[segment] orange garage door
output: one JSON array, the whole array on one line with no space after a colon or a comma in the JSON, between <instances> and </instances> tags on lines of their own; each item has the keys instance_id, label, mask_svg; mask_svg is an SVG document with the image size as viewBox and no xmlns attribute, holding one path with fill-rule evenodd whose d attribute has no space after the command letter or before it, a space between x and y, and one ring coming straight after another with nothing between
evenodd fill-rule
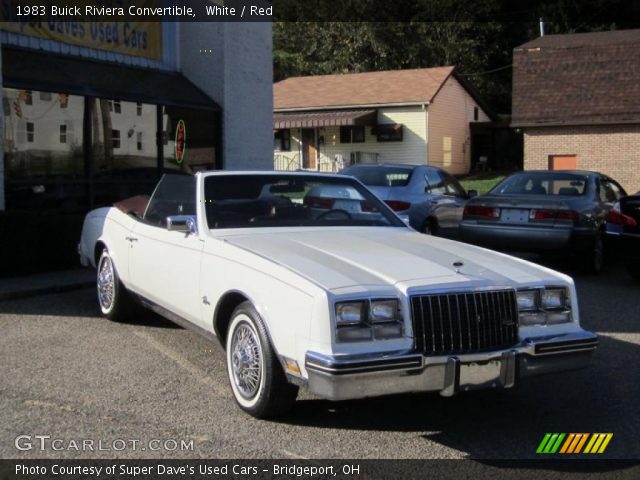
<instances>
[{"instance_id":1,"label":"orange garage door","mask_svg":"<svg viewBox=\"0 0 640 480\"><path fill-rule=\"evenodd\" d=\"M551 170L577 170L577 155L549 155L549 163L548 168Z\"/></svg>"}]
</instances>

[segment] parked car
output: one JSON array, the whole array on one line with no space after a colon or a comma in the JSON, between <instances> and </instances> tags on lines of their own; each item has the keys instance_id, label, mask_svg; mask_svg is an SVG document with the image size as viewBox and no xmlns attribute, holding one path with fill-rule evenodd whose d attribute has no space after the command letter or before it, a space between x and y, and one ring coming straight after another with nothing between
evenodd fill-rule
<instances>
[{"instance_id":1,"label":"parked car","mask_svg":"<svg viewBox=\"0 0 640 480\"><path fill-rule=\"evenodd\" d=\"M604 235L607 215L616 201L626 194L619 184L603 174L586 171L526 171L510 175L486 194L473 199L466 204L460 229L461 237L464 241L495 248L518 251L561 251L576 254L582 265L596 273L601 271L604 259Z\"/></svg>"},{"instance_id":2,"label":"parked car","mask_svg":"<svg viewBox=\"0 0 640 480\"><path fill-rule=\"evenodd\" d=\"M467 199L476 195L475 191L467 192L454 177L443 170L432 166L418 165L377 164L371 165L361 164L350 166L342 170L341 174L353 176L363 183L380 198L399 214L408 216L410 225L419 232L453 238L457 236L459 223L462 218L463 209Z\"/></svg>"},{"instance_id":3,"label":"parked car","mask_svg":"<svg viewBox=\"0 0 640 480\"><path fill-rule=\"evenodd\" d=\"M78 248L82 264L97 267L97 296L101 311L108 319L129 320L135 300L172 320L221 343L226 352L227 371L232 393L240 408L259 419L283 413L291 407L301 385L322 398L338 400L417 391L438 391L447 396L478 388L508 388L528 376L585 367L597 343L597 335L580 328L576 290L570 277L521 260L458 242L421 235L403 223L395 213L354 178L337 175L269 172L206 172L194 176L164 175L140 216L141 197L87 214ZM317 204L316 199L341 190L337 202L346 197L366 206L358 211L336 207L337 203Z\"/></svg>"},{"instance_id":4,"label":"parked car","mask_svg":"<svg viewBox=\"0 0 640 480\"><path fill-rule=\"evenodd\" d=\"M631 276L640 281L640 191L636 194L620 198L609 212L607 219L607 232L612 240L615 250L624 261Z\"/></svg>"}]
</instances>

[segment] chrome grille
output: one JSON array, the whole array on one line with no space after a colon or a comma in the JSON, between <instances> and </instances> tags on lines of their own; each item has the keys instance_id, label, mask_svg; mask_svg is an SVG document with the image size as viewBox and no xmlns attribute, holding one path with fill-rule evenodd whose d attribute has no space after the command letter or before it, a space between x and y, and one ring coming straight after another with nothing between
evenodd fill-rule
<instances>
[{"instance_id":1,"label":"chrome grille","mask_svg":"<svg viewBox=\"0 0 640 480\"><path fill-rule=\"evenodd\" d=\"M412 296L411 301L415 349L426 354L438 354L467 353L512 346L518 342L518 315L515 290L501 290L470 292L457 292L442 294Z\"/></svg>"}]
</instances>

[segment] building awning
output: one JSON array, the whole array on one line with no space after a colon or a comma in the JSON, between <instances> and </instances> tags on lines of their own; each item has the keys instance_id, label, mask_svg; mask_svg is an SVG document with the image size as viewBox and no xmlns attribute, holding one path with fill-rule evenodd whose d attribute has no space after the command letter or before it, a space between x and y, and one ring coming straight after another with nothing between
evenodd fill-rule
<instances>
[{"instance_id":1,"label":"building awning","mask_svg":"<svg viewBox=\"0 0 640 480\"><path fill-rule=\"evenodd\" d=\"M333 126L365 126L377 124L377 110L344 110L326 111L274 113L274 129L301 128L330 127Z\"/></svg>"},{"instance_id":2,"label":"building awning","mask_svg":"<svg viewBox=\"0 0 640 480\"><path fill-rule=\"evenodd\" d=\"M50 53L2 46L2 83L4 87L70 94L152 104L220 110L219 106L208 96L179 73L148 69L97 61L85 58L55 55Z\"/></svg>"}]
</instances>

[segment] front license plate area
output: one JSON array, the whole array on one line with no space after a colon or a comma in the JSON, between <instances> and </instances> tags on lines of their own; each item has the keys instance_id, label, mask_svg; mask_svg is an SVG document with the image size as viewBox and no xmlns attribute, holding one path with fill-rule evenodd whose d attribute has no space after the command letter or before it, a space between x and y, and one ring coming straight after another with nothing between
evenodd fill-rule
<instances>
[{"instance_id":1,"label":"front license plate area","mask_svg":"<svg viewBox=\"0 0 640 480\"><path fill-rule=\"evenodd\" d=\"M499 360L480 363L472 363L460 364L460 372L459 389L463 391L470 390L497 387L501 385L500 375L501 373L501 362Z\"/></svg>"},{"instance_id":2,"label":"front license plate area","mask_svg":"<svg viewBox=\"0 0 640 480\"><path fill-rule=\"evenodd\" d=\"M523 209L503 208L501 211L501 220L505 222L512 223L526 223L529 221L529 217L530 209Z\"/></svg>"}]
</instances>

